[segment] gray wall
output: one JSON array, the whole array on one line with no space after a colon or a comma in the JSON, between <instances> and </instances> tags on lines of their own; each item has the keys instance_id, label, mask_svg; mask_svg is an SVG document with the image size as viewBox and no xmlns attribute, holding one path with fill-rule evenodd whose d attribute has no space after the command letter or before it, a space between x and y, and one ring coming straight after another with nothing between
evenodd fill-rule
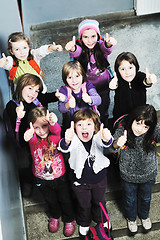
<instances>
[{"instance_id":1,"label":"gray wall","mask_svg":"<svg viewBox=\"0 0 160 240\"><path fill-rule=\"evenodd\" d=\"M134 4L134 0L97 0L79 0L81 1L75 0L44 0L46 1L40 0L22 0L23 17L25 32L28 32L29 30L30 25L38 24L46 22L51 22L61 20L66 20L80 17L89 16L94 16L104 14L121 11L132 10Z\"/></svg>"}]
</instances>

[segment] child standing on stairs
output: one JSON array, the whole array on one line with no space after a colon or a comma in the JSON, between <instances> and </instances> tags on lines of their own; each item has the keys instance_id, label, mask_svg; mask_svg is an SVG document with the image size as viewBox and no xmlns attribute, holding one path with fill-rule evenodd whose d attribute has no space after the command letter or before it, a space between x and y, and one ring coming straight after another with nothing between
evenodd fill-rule
<instances>
[{"instance_id":1,"label":"child standing on stairs","mask_svg":"<svg viewBox=\"0 0 160 240\"><path fill-rule=\"evenodd\" d=\"M112 71L110 71L109 56L112 52L114 47L117 43L117 41L107 33L105 35L105 39L100 35L99 22L95 20L91 19L84 19L78 26L78 31L79 39L76 40L74 35L71 41L66 44L65 48L69 53L70 57L80 62L86 73L87 77L87 81L91 82L95 86L98 93L101 97L102 101L98 108L100 115L100 120L107 128L108 124L108 110L110 102L109 91L110 93L109 84L112 77Z\"/></svg>"},{"instance_id":2,"label":"child standing on stairs","mask_svg":"<svg viewBox=\"0 0 160 240\"><path fill-rule=\"evenodd\" d=\"M101 202L106 210L105 194L106 188L106 172L110 162L108 158L104 156L103 152L104 148L108 148L112 143L113 139L111 133L107 128L103 128L104 124L100 125L100 121L97 113L90 109L81 109L74 113L70 128L66 130L64 138L60 141L59 148L63 153L70 153L69 163L70 167L70 178L72 185L72 187L78 202L77 210L77 218L76 220L79 225L79 232L81 238L85 236L88 232L91 221L93 220L97 223L101 223L101 212L99 202ZM103 226L107 227L109 223L105 222Z\"/></svg>"},{"instance_id":3,"label":"child standing on stairs","mask_svg":"<svg viewBox=\"0 0 160 240\"><path fill-rule=\"evenodd\" d=\"M59 92L65 96L67 96L66 97L65 101L59 101L58 107L59 111L63 114L63 121L62 125L63 127L63 131L64 133L66 129L70 127L70 123L72 119L74 112L75 112L80 109L84 108L88 108L93 109L97 112L96 107L97 106L101 104L101 98L99 94L97 93L96 89L92 83L86 81L86 75L83 69L81 64L77 61L75 60L76 61L71 61L64 64L62 71L62 78L65 85L60 88Z\"/></svg>"},{"instance_id":4,"label":"child standing on stairs","mask_svg":"<svg viewBox=\"0 0 160 240\"><path fill-rule=\"evenodd\" d=\"M57 146L60 140L61 136L61 128L57 122L57 117L54 113L50 113L46 108L42 107L38 107L34 109L29 113L28 120L30 124L30 128L24 133L24 138L26 142L29 142L31 152L33 160L33 172L35 179L36 185L41 192L48 205L51 217L49 221L49 230L52 232L56 232L59 227L59 219L61 215L64 223L64 236L70 236L74 233L75 227L74 214L70 197L68 185L65 174L65 166L63 157L62 153L57 150Z\"/></svg>"},{"instance_id":5,"label":"child standing on stairs","mask_svg":"<svg viewBox=\"0 0 160 240\"><path fill-rule=\"evenodd\" d=\"M14 91L14 84L16 85L20 77L25 73L30 73L36 75L40 77L43 83L43 92L44 94L47 90L46 86L43 81L43 77L42 72L39 65L40 65L40 60L44 57L50 53L54 51L59 51L59 52L63 51L63 49L61 45L56 45L53 41L53 44L41 46L40 48L35 49L31 49L31 42L30 40L24 33L20 32L16 32L11 34L8 38L8 52L10 56L6 57L3 52L2 56L3 56L0 60L0 67L1 67L9 71L9 74L11 82L12 92Z\"/></svg>"},{"instance_id":6,"label":"child standing on stairs","mask_svg":"<svg viewBox=\"0 0 160 240\"><path fill-rule=\"evenodd\" d=\"M114 136L113 134L114 139L113 146L118 151L119 149L119 166L122 186L123 194L125 215L127 219L129 231L136 234L138 227L136 221L137 216L141 219L142 225L145 230L151 230L152 224L149 215L150 205L151 199L152 189L155 183L157 173L157 169L158 163L157 164L156 142L160 142L160 126L157 125L157 117L155 108L151 105L146 104L135 109L125 118L124 123L120 127L116 129Z\"/></svg>"}]
</instances>

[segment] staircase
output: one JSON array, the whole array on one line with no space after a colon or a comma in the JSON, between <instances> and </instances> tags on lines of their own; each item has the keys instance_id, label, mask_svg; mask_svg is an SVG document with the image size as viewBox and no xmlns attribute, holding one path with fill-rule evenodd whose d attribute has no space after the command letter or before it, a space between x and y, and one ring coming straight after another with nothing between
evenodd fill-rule
<instances>
[{"instance_id":1,"label":"staircase","mask_svg":"<svg viewBox=\"0 0 160 240\"><path fill-rule=\"evenodd\" d=\"M69 238L70 237L64 237L63 232L63 222L60 222L60 227L57 233L50 233L48 230L48 222L47 209L42 197L38 189L34 188L33 196L29 199L23 199L24 207L24 212L26 220L26 224L28 235L28 240L49 240L53 239L57 240L72 239L79 239L78 234L78 226L76 226L76 230L73 236ZM114 164L111 164L108 169L108 184L106 194L106 204L111 223L112 223L112 236L117 240L121 240L125 239L126 240L133 239L128 230L126 221L123 215L122 204L122 195L119 178ZM158 156L159 170L156 183L153 189L152 199L151 204L150 215L153 225L152 229L149 233L145 233L139 219L137 219L139 228L138 227L138 232L134 237L134 239L151 239L152 236L155 239L160 239L160 230L159 232L160 226L160 158ZM160 152L160 147L158 147L158 151Z\"/></svg>"}]
</instances>

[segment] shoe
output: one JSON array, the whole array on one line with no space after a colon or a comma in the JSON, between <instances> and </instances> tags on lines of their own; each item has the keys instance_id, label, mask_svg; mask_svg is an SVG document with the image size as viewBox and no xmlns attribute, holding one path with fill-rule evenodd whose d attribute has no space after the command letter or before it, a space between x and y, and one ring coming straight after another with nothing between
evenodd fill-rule
<instances>
[{"instance_id":1,"label":"shoe","mask_svg":"<svg viewBox=\"0 0 160 240\"><path fill-rule=\"evenodd\" d=\"M145 219L146 220L141 219L143 228L146 230L150 230L152 228L152 224L150 218L149 218Z\"/></svg>"},{"instance_id":2,"label":"shoe","mask_svg":"<svg viewBox=\"0 0 160 240\"><path fill-rule=\"evenodd\" d=\"M79 233L83 236L87 235L87 234L89 230L89 226L85 227L79 226Z\"/></svg>"},{"instance_id":3,"label":"shoe","mask_svg":"<svg viewBox=\"0 0 160 240\"><path fill-rule=\"evenodd\" d=\"M104 227L108 229L108 222L105 222L104 225ZM112 227L111 222L109 220L109 228L111 231Z\"/></svg>"},{"instance_id":4,"label":"shoe","mask_svg":"<svg viewBox=\"0 0 160 240\"><path fill-rule=\"evenodd\" d=\"M49 220L49 231L53 233L57 232L59 227L59 219L51 218Z\"/></svg>"},{"instance_id":5,"label":"shoe","mask_svg":"<svg viewBox=\"0 0 160 240\"><path fill-rule=\"evenodd\" d=\"M128 222L128 230L129 228L130 232L135 233L138 231L138 227L136 221L133 221L127 220Z\"/></svg>"},{"instance_id":6,"label":"shoe","mask_svg":"<svg viewBox=\"0 0 160 240\"><path fill-rule=\"evenodd\" d=\"M75 221L71 221L73 222L68 222L70 223L66 222L65 224L64 231L64 235L67 237L71 236L71 234L72 236L75 230Z\"/></svg>"}]
</instances>

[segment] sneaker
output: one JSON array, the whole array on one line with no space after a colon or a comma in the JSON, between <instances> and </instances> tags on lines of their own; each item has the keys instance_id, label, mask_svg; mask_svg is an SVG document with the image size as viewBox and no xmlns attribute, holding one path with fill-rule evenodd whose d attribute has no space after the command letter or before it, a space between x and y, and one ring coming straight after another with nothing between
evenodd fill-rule
<instances>
[{"instance_id":1,"label":"sneaker","mask_svg":"<svg viewBox=\"0 0 160 240\"><path fill-rule=\"evenodd\" d=\"M108 222L105 222L104 224L104 228L105 226L108 230ZM111 222L109 220L109 228L111 231L112 227Z\"/></svg>"},{"instance_id":2,"label":"sneaker","mask_svg":"<svg viewBox=\"0 0 160 240\"><path fill-rule=\"evenodd\" d=\"M75 230L75 221L71 221L73 222L68 222L70 223L66 222L65 224L64 231L64 235L67 237L71 236L71 234L72 236Z\"/></svg>"},{"instance_id":3,"label":"sneaker","mask_svg":"<svg viewBox=\"0 0 160 240\"><path fill-rule=\"evenodd\" d=\"M49 220L49 231L53 233L57 232L59 227L59 219L51 218Z\"/></svg>"},{"instance_id":4,"label":"sneaker","mask_svg":"<svg viewBox=\"0 0 160 240\"><path fill-rule=\"evenodd\" d=\"M150 230L152 228L152 224L150 218L149 218L145 219L146 220L141 219L143 228L146 230Z\"/></svg>"},{"instance_id":5,"label":"sneaker","mask_svg":"<svg viewBox=\"0 0 160 240\"><path fill-rule=\"evenodd\" d=\"M138 228L136 221L133 221L127 220L128 222L128 229L131 230L129 231L133 233L137 232Z\"/></svg>"}]
</instances>

